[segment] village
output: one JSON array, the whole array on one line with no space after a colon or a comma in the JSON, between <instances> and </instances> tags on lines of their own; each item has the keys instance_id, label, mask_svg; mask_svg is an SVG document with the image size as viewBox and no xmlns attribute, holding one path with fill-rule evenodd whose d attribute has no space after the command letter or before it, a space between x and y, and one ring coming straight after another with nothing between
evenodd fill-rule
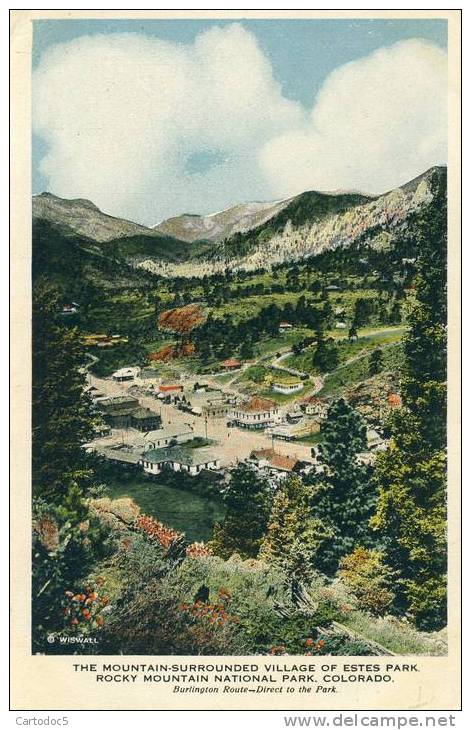
<instances>
[{"instance_id":1,"label":"village","mask_svg":"<svg viewBox=\"0 0 471 730\"><path fill-rule=\"evenodd\" d=\"M242 461L247 461L277 484L291 473L305 474L320 469L318 461L319 446L316 442L330 403L314 392L283 404L267 397L252 395L238 389L234 380L219 383L217 377L241 370L241 363L233 358L220 363L220 372L204 378L189 375L184 379L167 382L153 368L123 367L107 378L99 378L89 373L87 391L92 401L96 417L96 437L85 447L123 467L133 465L147 475L156 475L167 469L195 476L204 471L223 473ZM292 394L304 389L300 377L284 373L273 380L272 388L274 393ZM367 432L368 450L357 457L365 463L372 463L378 450L386 448L387 441L371 427Z\"/></svg>"}]
</instances>

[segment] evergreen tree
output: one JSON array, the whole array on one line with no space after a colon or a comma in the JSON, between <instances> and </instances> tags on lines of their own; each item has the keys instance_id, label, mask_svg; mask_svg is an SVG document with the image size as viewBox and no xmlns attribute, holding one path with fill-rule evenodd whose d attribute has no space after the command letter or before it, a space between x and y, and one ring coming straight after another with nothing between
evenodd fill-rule
<instances>
[{"instance_id":1,"label":"evergreen tree","mask_svg":"<svg viewBox=\"0 0 471 730\"><path fill-rule=\"evenodd\" d=\"M248 360L252 359L254 355L252 343L247 340L245 340L242 344L240 350L240 355L243 360Z\"/></svg>"},{"instance_id":2,"label":"evergreen tree","mask_svg":"<svg viewBox=\"0 0 471 730\"><path fill-rule=\"evenodd\" d=\"M85 459L82 446L89 440L93 432L93 422L88 399L84 397L85 376L83 369L85 358L78 331L74 328L65 327L60 318L59 295L54 288L43 282L38 282L33 292L32 435L32 470L33 494L60 503L72 484L83 486L87 484L91 473L84 467Z\"/></svg>"},{"instance_id":3,"label":"evergreen tree","mask_svg":"<svg viewBox=\"0 0 471 730\"><path fill-rule=\"evenodd\" d=\"M353 320L351 325L349 329L348 338L351 340L355 338L357 338L357 325L355 321Z\"/></svg>"},{"instance_id":4,"label":"evergreen tree","mask_svg":"<svg viewBox=\"0 0 471 730\"><path fill-rule=\"evenodd\" d=\"M314 563L320 544L328 535L321 521L313 517L310 507L312 488L302 482L298 476L290 476L285 480L275 496L268 526L268 530L261 547L260 558L276 566L292 581L303 583L309 583L315 575Z\"/></svg>"},{"instance_id":5,"label":"evergreen tree","mask_svg":"<svg viewBox=\"0 0 471 730\"><path fill-rule=\"evenodd\" d=\"M380 492L378 508L371 525L386 539L386 561L400 573L396 584L397 608L408 612L422 629L441 629L446 623L446 313L446 271L447 237L446 192L444 179L437 176L433 182L434 201L417 217L417 244L418 252L416 288L417 295L408 319L409 328L404 343L405 362L401 382L403 408L396 412L391 425L392 437L389 449L378 457L376 477Z\"/></svg>"},{"instance_id":6,"label":"evergreen tree","mask_svg":"<svg viewBox=\"0 0 471 730\"><path fill-rule=\"evenodd\" d=\"M216 554L226 559L236 552L243 558L252 558L257 556L262 539L266 532L272 501L272 489L268 480L262 476L246 463L241 463L232 471L229 485L224 495L224 501L226 508L225 518L222 524L215 524L213 538L210 544L211 550Z\"/></svg>"},{"instance_id":7,"label":"evergreen tree","mask_svg":"<svg viewBox=\"0 0 471 730\"><path fill-rule=\"evenodd\" d=\"M317 332L316 342L317 341L316 349L314 353L312 361L314 366L321 372L328 372L333 370L338 366L339 359L337 347L332 338L326 340L321 329L320 328Z\"/></svg>"},{"instance_id":8,"label":"evergreen tree","mask_svg":"<svg viewBox=\"0 0 471 730\"><path fill-rule=\"evenodd\" d=\"M381 349L377 348L371 353L369 358L368 365L368 371L371 376L378 374L382 370L383 366L383 357Z\"/></svg>"},{"instance_id":9,"label":"evergreen tree","mask_svg":"<svg viewBox=\"0 0 471 730\"><path fill-rule=\"evenodd\" d=\"M359 462L357 455L367 449L366 426L361 416L341 398L331 406L321 428L323 441L319 449L319 460L323 467L323 472L314 478L317 488L313 498L313 508L315 516L322 520L331 533L331 537L321 545L317 558L317 564L325 573L332 574L337 570L340 558L349 553L357 546L369 547L373 542L368 522L375 508L377 494L371 480L372 468Z\"/></svg>"}]
</instances>

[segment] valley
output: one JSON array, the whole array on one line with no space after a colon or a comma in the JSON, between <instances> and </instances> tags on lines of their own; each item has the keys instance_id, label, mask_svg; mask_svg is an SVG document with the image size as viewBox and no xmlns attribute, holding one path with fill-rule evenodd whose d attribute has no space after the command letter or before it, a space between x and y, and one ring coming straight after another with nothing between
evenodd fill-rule
<instances>
[{"instance_id":1,"label":"valley","mask_svg":"<svg viewBox=\"0 0 471 730\"><path fill-rule=\"evenodd\" d=\"M35 293L35 470L38 494L36 526L42 523L46 500L54 505L54 521L70 510L78 531L91 534L98 547L93 559L84 556L81 579L94 586L101 580L117 618L104 621L106 650L143 651L141 623L174 614L181 623L181 632L161 620L145 651L157 653L219 653L222 642L229 653L310 653L363 655L408 652L442 654L445 649L442 587L429 589L434 609L414 598L428 580L427 566L421 566L415 586L396 578L397 543L404 535L392 535L388 509L403 509L402 499L397 502L394 459L407 461L403 473L414 473L417 450L434 475L425 485L442 485L443 423L444 270L435 260L447 250L442 228L446 217L445 169L436 167L386 195L308 193L268 204L241 204L211 216L184 215L149 228L107 216L87 200L65 201L46 194L33 201L33 285ZM411 556L401 553L403 575L409 577ZM441 501L432 502L437 526L441 519ZM215 618L215 629L203 630L207 614Z\"/></svg>"}]
</instances>

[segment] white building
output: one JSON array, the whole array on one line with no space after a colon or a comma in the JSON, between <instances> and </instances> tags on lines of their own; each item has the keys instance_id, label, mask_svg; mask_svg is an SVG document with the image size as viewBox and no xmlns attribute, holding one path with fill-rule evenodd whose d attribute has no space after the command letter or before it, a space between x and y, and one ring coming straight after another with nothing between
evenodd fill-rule
<instances>
[{"instance_id":1,"label":"white building","mask_svg":"<svg viewBox=\"0 0 471 730\"><path fill-rule=\"evenodd\" d=\"M205 470L210 470L214 471L220 469L221 465L220 457L210 448L190 448L182 446L174 446L174 447L151 450L143 454L139 461L145 472L151 474L159 474L165 466L175 471L182 471L194 476Z\"/></svg>"},{"instance_id":2,"label":"white building","mask_svg":"<svg viewBox=\"0 0 471 730\"><path fill-rule=\"evenodd\" d=\"M193 429L189 426L184 426L172 425L167 428L158 429L143 433L128 431L123 435L123 441L132 447L141 448L145 451L156 449L164 448L187 442L194 438L194 434Z\"/></svg>"},{"instance_id":3,"label":"white building","mask_svg":"<svg viewBox=\"0 0 471 730\"><path fill-rule=\"evenodd\" d=\"M130 367L126 368L123 368L114 372L110 377L117 382L130 381L134 381L138 376L141 368L135 367Z\"/></svg>"},{"instance_id":4,"label":"white building","mask_svg":"<svg viewBox=\"0 0 471 730\"><path fill-rule=\"evenodd\" d=\"M299 380L295 378L287 378L285 379L281 379L273 382L272 387L273 391L279 393L289 395L303 390L303 383Z\"/></svg>"},{"instance_id":5,"label":"white building","mask_svg":"<svg viewBox=\"0 0 471 730\"><path fill-rule=\"evenodd\" d=\"M249 401L235 406L231 413L230 418L237 426L252 429L263 429L272 426L281 421L281 417L278 404L271 400L257 396L253 396Z\"/></svg>"}]
</instances>

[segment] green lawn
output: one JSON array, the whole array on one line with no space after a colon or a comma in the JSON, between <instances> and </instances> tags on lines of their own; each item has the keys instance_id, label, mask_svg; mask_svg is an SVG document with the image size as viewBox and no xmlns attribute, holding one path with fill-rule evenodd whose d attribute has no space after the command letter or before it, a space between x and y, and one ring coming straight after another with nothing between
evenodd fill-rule
<instances>
[{"instance_id":1,"label":"green lawn","mask_svg":"<svg viewBox=\"0 0 471 730\"><path fill-rule=\"evenodd\" d=\"M364 357L341 368L326 376L323 387L319 394L322 396L340 395L343 390L370 377L368 366L369 352L366 352ZM403 358L403 350L401 342L398 342L383 350L383 370L397 372L401 365Z\"/></svg>"},{"instance_id":2,"label":"green lawn","mask_svg":"<svg viewBox=\"0 0 471 730\"><path fill-rule=\"evenodd\" d=\"M339 364L345 363L348 360L361 354L367 354L377 347L383 347L398 342L402 337L406 327L400 326L395 328L386 327L381 331L374 334L368 334L375 331L371 328L360 331L359 336L357 340L350 341L345 333L340 334L333 331L326 333L328 336L332 336L336 339L338 346ZM316 346L314 345L305 350L299 355L291 355L285 359L283 364L287 367L317 375L319 371L313 366L312 361Z\"/></svg>"}]
</instances>

